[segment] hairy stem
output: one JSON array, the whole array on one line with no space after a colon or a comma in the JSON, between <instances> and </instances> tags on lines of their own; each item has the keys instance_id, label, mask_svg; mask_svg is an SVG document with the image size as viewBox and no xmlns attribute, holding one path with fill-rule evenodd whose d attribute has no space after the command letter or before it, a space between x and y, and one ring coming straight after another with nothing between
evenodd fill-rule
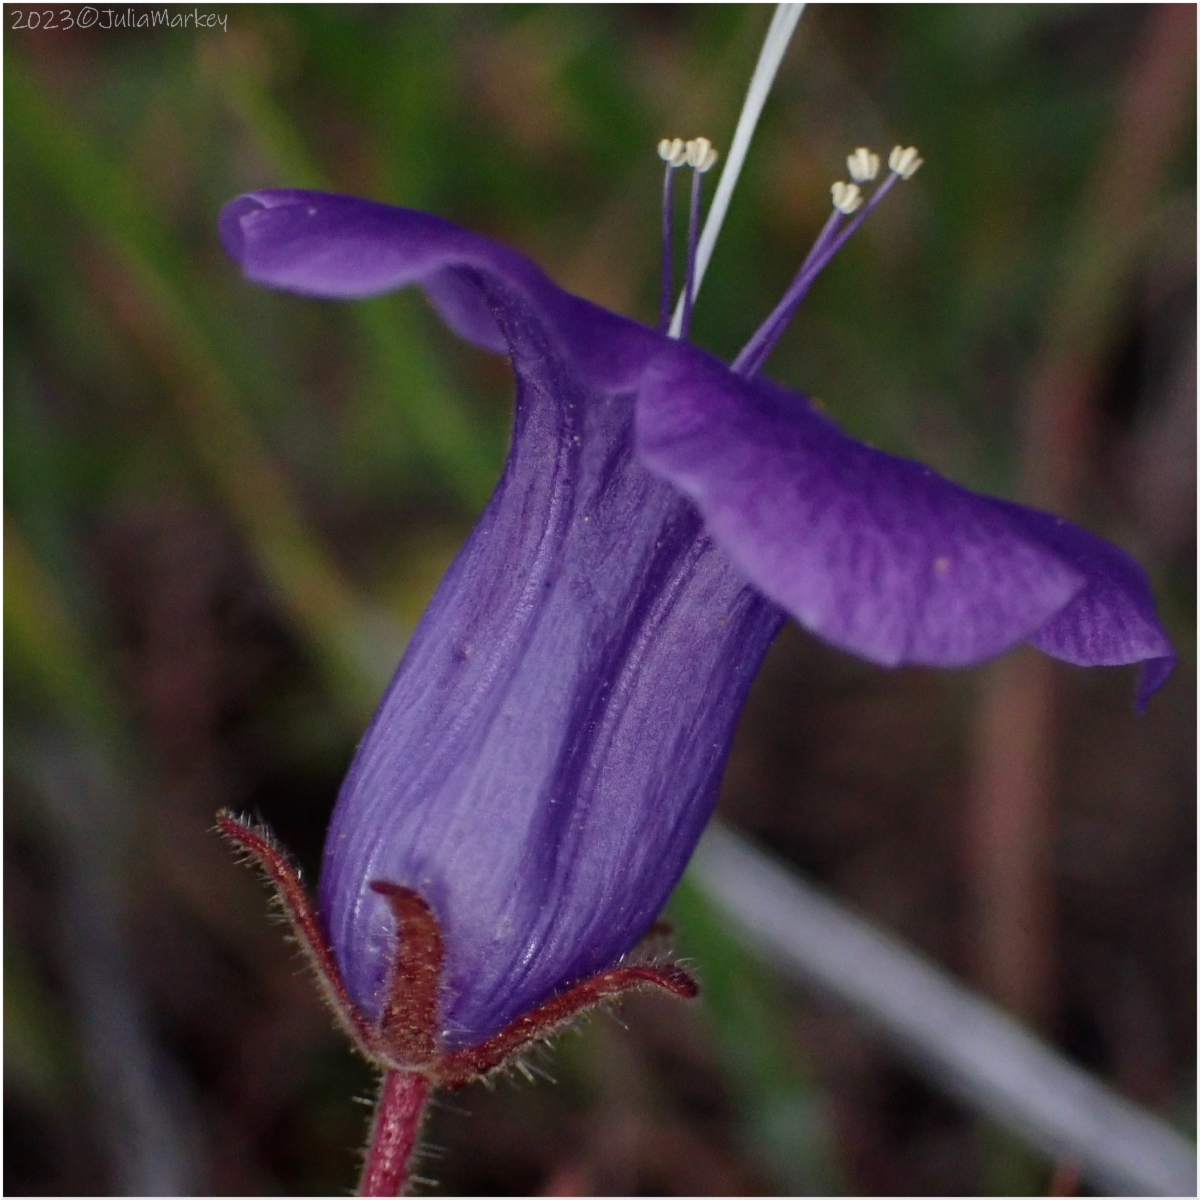
<instances>
[{"instance_id":1,"label":"hairy stem","mask_svg":"<svg viewBox=\"0 0 1200 1200\"><path fill-rule=\"evenodd\" d=\"M414 1147L429 1090L429 1081L420 1073L388 1070L384 1076L375 1112L365 1161L358 1191L359 1196L399 1196L408 1176L407 1169Z\"/></svg>"}]
</instances>

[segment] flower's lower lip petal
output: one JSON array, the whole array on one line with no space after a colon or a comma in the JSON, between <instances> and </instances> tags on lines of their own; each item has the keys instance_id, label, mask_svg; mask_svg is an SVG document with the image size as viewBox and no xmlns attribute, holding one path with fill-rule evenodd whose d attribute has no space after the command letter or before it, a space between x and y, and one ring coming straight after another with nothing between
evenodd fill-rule
<instances>
[{"instance_id":1,"label":"flower's lower lip petal","mask_svg":"<svg viewBox=\"0 0 1200 1200\"><path fill-rule=\"evenodd\" d=\"M1110 543L1060 518L1015 505L1008 505L1012 517L1084 575L1088 585L1028 639L1045 652L1076 665L1117 665L1144 662L1135 702L1139 710L1170 674L1175 662L1175 654L1157 618L1153 598L1145 572L1129 555Z\"/></svg>"},{"instance_id":2,"label":"flower's lower lip petal","mask_svg":"<svg viewBox=\"0 0 1200 1200\"><path fill-rule=\"evenodd\" d=\"M1143 713L1150 698L1166 681L1173 671L1178 658L1173 652L1168 655L1149 659L1143 662L1139 675L1135 693L1135 709L1139 714Z\"/></svg>"},{"instance_id":3,"label":"flower's lower lip petal","mask_svg":"<svg viewBox=\"0 0 1200 1200\"><path fill-rule=\"evenodd\" d=\"M963 665L980 661L1030 636L1048 652L1076 662L1131 661L1170 653L1140 571L1122 552L1053 517L968 492L920 464L885 454L848 437L803 398L763 380L744 380L692 348L680 347L661 356L648 373L638 399L638 449L647 466L689 495L701 510L710 531L754 584L824 639L881 664ZM1098 545L1104 547L1103 587L1098 586Z\"/></svg>"}]
</instances>

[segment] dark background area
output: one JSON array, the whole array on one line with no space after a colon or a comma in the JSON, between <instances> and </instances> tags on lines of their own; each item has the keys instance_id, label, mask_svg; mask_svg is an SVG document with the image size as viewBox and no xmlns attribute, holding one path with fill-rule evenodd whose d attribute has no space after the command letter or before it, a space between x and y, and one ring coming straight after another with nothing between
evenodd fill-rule
<instances>
[{"instance_id":1,"label":"dark background area","mask_svg":"<svg viewBox=\"0 0 1200 1200\"><path fill-rule=\"evenodd\" d=\"M344 306L276 294L245 284L215 239L220 204L257 186L321 186L428 209L517 246L566 288L649 321L656 308L661 135L708 136L724 152L772 10L763 7L228 7L226 29L18 29L36 9L5 8L5 1191L11 1194L142 1192L344 1194L353 1184L373 1081L334 1032L255 879L210 831L219 806L261 813L315 877L326 820L358 736L420 610L494 482L505 450L512 381L502 360L457 344L413 293ZM1022 651L974 671L881 670L830 650L789 625L771 652L742 718L720 806L727 820L1009 1008L1082 1064L1195 1137L1195 15L1190 6L812 6L783 64L697 306L694 340L731 358L774 304L827 214L829 186L854 146L918 145L927 165L887 200L819 281L765 370L819 400L853 433L975 487L1060 510L1129 549L1146 567L1182 662L1143 718L1132 715L1132 670L1076 670ZM705 991L691 1007L640 997L563 1038L540 1079L464 1089L438 1102L420 1172L455 1193L1046 1193L1053 1167L928 1086L837 1005L792 991L759 966L685 882L670 912Z\"/></svg>"}]
</instances>

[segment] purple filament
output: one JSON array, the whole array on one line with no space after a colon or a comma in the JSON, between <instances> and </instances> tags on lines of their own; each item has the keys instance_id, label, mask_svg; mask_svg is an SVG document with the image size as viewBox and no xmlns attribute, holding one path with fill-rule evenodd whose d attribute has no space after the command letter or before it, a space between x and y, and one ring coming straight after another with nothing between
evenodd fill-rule
<instances>
[{"instance_id":1,"label":"purple filament","mask_svg":"<svg viewBox=\"0 0 1200 1200\"><path fill-rule=\"evenodd\" d=\"M690 202L683 312L680 334L681 339L686 340L689 332L695 289L694 277L699 227L699 216L702 173L699 169L693 169Z\"/></svg>"},{"instance_id":2,"label":"purple filament","mask_svg":"<svg viewBox=\"0 0 1200 1200\"><path fill-rule=\"evenodd\" d=\"M662 217L662 253L659 324L658 329L660 333L666 334L670 325L673 284L672 273L672 211L673 177L676 167L667 161L664 175Z\"/></svg>"},{"instance_id":3,"label":"purple filament","mask_svg":"<svg viewBox=\"0 0 1200 1200\"><path fill-rule=\"evenodd\" d=\"M900 176L892 171L875 190L851 221L839 229L841 213L835 209L779 303L735 359L731 368L734 372L751 378L759 370L817 276L858 228Z\"/></svg>"},{"instance_id":4,"label":"purple filament","mask_svg":"<svg viewBox=\"0 0 1200 1200\"><path fill-rule=\"evenodd\" d=\"M731 367L735 372L749 377L756 373L792 314L787 308L798 284L813 275L814 265L819 261L824 262L824 252L835 236L844 215L835 207L805 258L780 302L738 355Z\"/></svg>"}]
</instances>

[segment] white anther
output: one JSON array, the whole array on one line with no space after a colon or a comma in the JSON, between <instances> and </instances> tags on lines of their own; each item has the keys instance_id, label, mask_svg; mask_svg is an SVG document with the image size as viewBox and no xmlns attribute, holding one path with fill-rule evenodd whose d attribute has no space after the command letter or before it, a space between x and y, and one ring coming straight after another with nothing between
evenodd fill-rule
<instances>
[{"instance_id":1,"label":"white anther","mask_svg":"<svg viewBox=\"0 0 1200 1200\"><path fill-rule=\"evenodd\" d=\"M888 161L889 168L903 179L907 180L911 178L923 163L916 147L903 148L898 145L893 148Z\"/></svg>"},{"instance_id":2,"label":"white anther","mask_svg":"<svg viewBox=\"0 0 1200 1200\"><path fill-rule=\"evenodd\" d=\"M834 207L847 216L852 213L863 203L860 188L854 183L847 184L841 180L832 184L831 191Z\"/></svg>"},{"instance_id":3,"label":"white anther","mask_svg":"<svg viewBox=\"0 0 1200 1200\"><path fill-rule=\"evenodd\" d=\"M858 147L846 160L850 176L854 182L859 183L870 181L875 179L879 169L880 161L879 156L873 153L868 148Z\"/></svg>"},{"instance_id":4,"label":"white anther","mask_svg":"<svg viewBox=\"0 0 1200 1200\"><path fill-rule=\"evenodd\" d=\"M687 156L687 164L702 174L707 171L717 162L718 155L707 138L700 137L689 141L686 146Z\"/></svg>"},{"instance_id":5,"label":"white anther","mask_svg":"<svg viewBox=\"0 0 1200 1200\"><path fill-rule=\"evenodd\" d=\"M663 138L658 145L658 153L661 159L668 163L673 167L683 166L687 158L687 150L684 141L677 137L672 139Z\"/></svg>"}]
</instances>

